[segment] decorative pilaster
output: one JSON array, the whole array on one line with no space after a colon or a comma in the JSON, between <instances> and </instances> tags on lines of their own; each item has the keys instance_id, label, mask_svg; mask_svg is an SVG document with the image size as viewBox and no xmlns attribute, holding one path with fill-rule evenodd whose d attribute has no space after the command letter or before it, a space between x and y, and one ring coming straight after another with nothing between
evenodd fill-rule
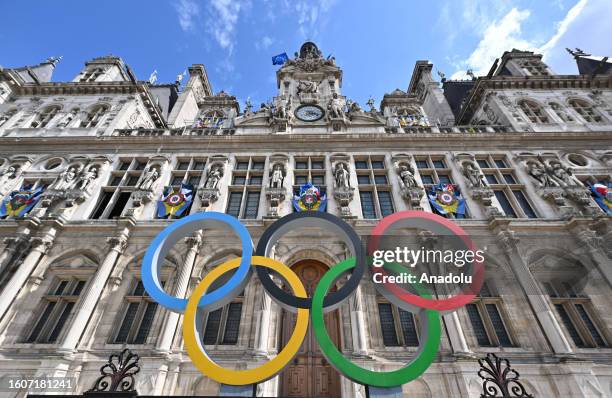
<instances>
[{"instance_id":1,"label":"decorative pilaster","mask_svg":"<svg viewBox=\"0 0 612 398\"><path fill-rule=\"evenodd\" d=\"M553 349L556 354L572 354L572 349L553 313L536 280L523 260L518 248L518 244L519 240L511 230L503 230L497 234L497 240L501 245L508 259L512 269L523 290Z\"/></svg>"},{"instance_id":2,"label":"decorative pilaster","mask_svg":"<svg viewBox=\"0 0 612 398\"><path fill-rule=\"evenodd\" d=\"M54 231L52 230L43 237L35 237L31 239L31 250L0 294L0 319L6 314L11 304L17 296L19 292L36 266L52 246L55 239Z\"/></svg>"},{"instance_id":3,"label":"decorative pilaster","mask_svg":"<svg viewBox=\"0 0 612 398\"><path fill-rule=\"evenodd\" d=\"M364 356L368 354L367 337L366 338L367 331L363 301L363 295L361 286L358 286L356 291L351 300L351 309L350 316L352 329L351 329L353 340L353 354Z\"/></svg>"},{"instance_id":4,"label":"decorative pilaster","mask_svg":"<svg viewBox=\"0 0 612 398\"><path fill-rule=\"evenodd\" d=\"M183 263L178 273L173 294L175 297L184 298L186 297L190 279L197 255L202 245L202 235L201 231L197 231L194 236L185 238L185 241L188 249ZM170 353L173 341L178 325L181 314L174 311L168 311L167 318L163 325L157 345L156 350L163 353Z\"/></svg>"},{"instance_id":5,"label":"decorative pilaster","mask_svg":"<svg viewBox=\"0 0 612 398\"><path fill-rule=\"evenodd\" d=\"M261 293L261 300L259 303L259 308L256 313L258 326L258 334L256 340L255 348L256 354L260 355L267 356L269 352L268 342L269 338L270 324L272 300L271 300L270 296L265 293L261 284L258 289Z\"/></svg>"},{"instance_id":6,"label":"decorative pilaster","mask_svg":"<svg viewBox=\"0 0 612 398\"><path fill-rule=\"evenodd\" d=\"M81 301L80 307L75 315L72 325L60 345L58 351L66 353L72 353L76 348L83 333L86 329L104 288L119 257L123 252L127 245L128 235L126 230L118 236L106 238L110 250L89 283L86 291Z\"/></svg>"},{"instance_id":7,"label":"decorative pilaster","mask_svg":"<svg viewBox=\"0 0 612 398\"><path fill-rule=\"evenodd\" d=\"M603 252L603 238L598 236L596 232L589 229L586 228L578 230L575 234L578 240L580 241L582 250L588 255L611 287L612 287L612 269L610 266L610 259Z\"/></svg>"}]
</instances>

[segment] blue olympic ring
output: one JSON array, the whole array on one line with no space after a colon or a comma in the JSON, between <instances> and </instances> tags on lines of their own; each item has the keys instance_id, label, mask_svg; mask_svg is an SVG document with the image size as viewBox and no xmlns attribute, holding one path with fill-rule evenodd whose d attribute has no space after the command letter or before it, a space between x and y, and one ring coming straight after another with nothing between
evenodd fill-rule
<instances>
[{"instance_id":1,"label":"blue olympic ring","mask_svg":"<svg viewBox=\"0 0 612 398\"><path fill-rule=\"evenodd\" d=\"M230 227L240 238L242 245L242 256L239 266L231 277L220 287L204 295L198 303L198 307L206 307L211 311L221 307L243 289L251 269L251 262L254 246L247 228L235 217L220 212L204 212L193 214L173 222L155 237L147 250L142 263L141 276L144 287L153 300L168 309L180 312L185 311L188 299L180 298L171 296L164 291L159 280L160 269L167 253L179 240L190 235L197 230L212 226Z\"/></svg>"}]
</instances>

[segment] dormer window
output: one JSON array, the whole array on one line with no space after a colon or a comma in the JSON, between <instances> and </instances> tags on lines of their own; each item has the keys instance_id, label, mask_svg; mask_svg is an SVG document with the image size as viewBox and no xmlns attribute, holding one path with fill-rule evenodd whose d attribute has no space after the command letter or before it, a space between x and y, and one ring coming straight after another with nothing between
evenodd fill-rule
<instances>
[{"instance_id":1,"label":"dormer window","mask_svg":"<svg viewBox=\"0 0 612 398\"><path fill-rule=\"evenodd\" d=\"M588 123L602 123L602 117L594 110L593 106L586 101L578 99L573 99L569 101L570 106Z\"/></svg>"},{"instance_id":2,"label":"dormer window","mask_svg":"<svg viewBox=\"0 0 612 398\"><path fill-rule=\"evenodd\" d=\"M207 112L203 115L197 118L192 127L195 128L218 128L222 127L225 120L225 116L224 113L218 110L214 110Z\"/></svg>"},{"instance_id":3,"label":"dormer window","mask_svg":"<svg viewBox=\"0 0 612 398\"><path fill-rule=\"evenodd\" d=\"M528 118L530 122L535 124L548 123L549 119L548 118L541 107L536 103L532 101L525 100L521 100L518 104L520 108Z\"/></svg>"},{"instance_id":4,"label":"dormer window","mask_svg":"<svg viewBox=\"0 0 612 398\"><path fill-rule=\"evenodd\" d=\"M86 118L81 122L81 127L88 128L92 128L97 126L108 110L108 106L104 105L97 105L92 108L88 113Z\"/></svg>"},{"instance_id":5,"label":"dormer window","mask_svg":"<svg viewBox=\"0 0 612 398\"><path fill-rule=\"evenodd\" d=\"M99 68L95 68L85 72L83 76L81 77L80 81L83 82L92 82L96 81L98 77L102 75L104 73L103 69Z\"/></svg>"},{"instance_id":6,"label":"dormer window","mask_svg":"<svg viewBox=\"0 0 612 398\"><path fill-rule=\"evenodd\" d=\"M50 106L45 108L40 112L38 113L36 117L32 122L30 126L32 128L42 128L46 127L53 118L59 113L60 107L58 106Z\"/></svg>"},{"instance_id":7,"label":"dormer window","mask_svg":"<svg viewBox=\"0 0 612 398\"><path fill-rule=\"evenodd\" d=\"M542 76L549 75L548 71L545 64L539 61L533 61L525 60L521 62L521 67L532 76Z\"/></svg>"}]
</instances>

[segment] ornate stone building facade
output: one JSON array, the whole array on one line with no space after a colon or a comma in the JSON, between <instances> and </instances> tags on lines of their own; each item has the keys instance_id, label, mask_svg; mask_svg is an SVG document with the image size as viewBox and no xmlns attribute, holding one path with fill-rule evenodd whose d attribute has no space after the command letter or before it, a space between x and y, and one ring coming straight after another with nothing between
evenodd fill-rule
<instances>
[{"instance_id":1,"label":"ornate stone building facade","mask_svg":"<svg viewBox=\"0 0 612 398\"><path fill-rule=\"evenodd\" d=\"M22 187L44 187L41 200L25 217L0 219L0 374L75 376L79 393L91 387L108 355L128 346L143 358L137 386L139 394L202 395L219 393L219 385L199 374L182 348L181 317L158 306L145 294L140 279L140 260L153 237L172 221L156 218L156 205L164 187L190 182L196 189L189 212L224 211L244 220L255 242L270 222L293 211L291 199L300 185L310 181L328 195L327 211L347 220L360 234L367 235L378 219L397 211L415 209L432 212L426 193L435 183L456 183L467 202L467 215L456 222L487 245L487 285L475 302L444 318L444 332L438 359L421 378L403 387L407 397L477 397L481 392L475 359L493 351L510 359L530 392L539 397L604 397L612 395L611 220L591 198L587 185L610 180L612 168L612 65L607 60L572 51L581 73L574 75L555 75L536 53L514 50L505 53L485 76L462 81L434 80L431 63L418 60L406 91L397 89L385 95L378 110L372 100L363 107L342 94L342 72L333 58L324 59L314 43L305 43L297 54L277 70L278 92L271 103L241 106L230 93L214 93L203 65L192 65L185 82L167 84L139 81L118 56L94 58L72 82L50 82L57 58L36 66L0 70L0 197ZM419 339L418 319L383 300L369 283L362 283L355 295L328 316L328 330L346 356L369 368L380 370L397 368L414 356ZM286 340L292 318L266 296L255 277L238 300L206 317L204 344L213 358L228 368L253 366L274 355ZM215 230L205 230L175 245L161 273L167 291L184 297L212 267L239 255L237 242ZM291 366L280 376L258 386L259 395L336 397L365 396L363 388L338 375L317 351L316 343L307 342ZM349 255L342 242L316 229L286 236L276 247L273 256L294 269L310 289L330 266Z\"/></svg>"}]
</instances>

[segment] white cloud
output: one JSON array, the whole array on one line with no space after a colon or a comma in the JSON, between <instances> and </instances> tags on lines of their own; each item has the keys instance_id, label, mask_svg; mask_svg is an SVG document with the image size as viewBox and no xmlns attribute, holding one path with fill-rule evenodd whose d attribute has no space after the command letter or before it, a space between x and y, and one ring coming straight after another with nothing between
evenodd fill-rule
<instances>
[{"instance_id":1,"label":"white cloud","mask_svg":"<svg viewBox=\"0 0 612 398\"><path fill-rule=\"evenodd\" d=\"M556 24L556 29L553 35L546 41L529 40L523 37L521 26L530 16L530 10L520 10L514 8L498 21L494 21L487 26L476 48L467 59L453 63L457 69L451 79L466 78L465 70L469 68L473 69L476 75L483 75L487 73L495 59L501 57L504 51L508 51L514 48L533 51L543 54L544 60L556 73L567 74L577 74L575 63L572 57L565 52L564 47L574 48L579 47L596 55L612 55L612 42L606 38L612 37L612 26L609 22L612 18L612 8L609 4L609 0L578 0L569 10L564 18Z\"/></svg>"},{"instance_id":2,"label":"white cloud","mask_svg":"<svg viewBox=\"0 0 612 398\"><path fill-rule=\"evenodd\" d=\"M275 41L274 39L266 35L267 36L264 36L259 40L255 42L255 46L256 50L267 50Z\"/></svg>"},{"instance_id":3,"label":"white cloud","mask_svg":"<svg viewBox=\"0 0 612 398\"><path fill-rule=\"evenodd\" d=\"M573 48L578 47L594 55L607 56L612 56L612 43L609 39L612 35L612 10L609 0L580 0L569 10L565 18L558 24L557 31L540 49L544 56L544 61L558 74L574 74L578 72L574 59L564 51L566 47Z\"/></svg>"},{"instance_id":4,"label":"white cloud","mask_svg":"<svg viewBox=\"0 0 612 398\"><path fill-rule=\"evenodd\" d=\"M209 6L209 10L211 17L207 22L217 42L222 49L227 50L229 54L232 54L235 44L236 27L239 17L240 12L249 6L249 2L232 0L212 0Z\"/></svg>"},{"instance_id":5,"label":"white cloud","mask_svg":"<svg viewBox=\"0 0 612 398\"><path fill-rule=\"evenodd\" d=\"M319 35L321 31L327 24L328 20L327 15L331 8L336 4L337 0L319 0L317 1L298 1L294 3L294 7L293 9L297 14L298 33L302 39L315 40Z\"/></svg>"},{"instance_id":6,"label":"white cloud","mask_svg":"<svg viewBox=\"0 0 612 398\"><path fill-rule=\"evenodd\" d=\"M199 14L200 10L198 4L193 0L180 0L173 5L177 11L179 19L179 24L183 31L191 31L195 29L195 25L194 20Z\"/></svg>"},{"instance_id":7,"label":"white cloud","mask_svg":"<svg viewBox=\"0 0 612 398\"><path fill-rule=\"evenodd\" d=\"M462 61L456 66L463 69L455 72L450 79L466 78L465 69L473 69L475 75L484 75L487 73L495 59L501 56L503 52L515 48L523 50L532 50L538 47L536 44L521 37L521 25L530 15L530 10L520 10L513 8L503 17L499 21L495 21L489 24L485 30L482 38L475 49L466 60Z\"/></svg>"}]
</instances>

